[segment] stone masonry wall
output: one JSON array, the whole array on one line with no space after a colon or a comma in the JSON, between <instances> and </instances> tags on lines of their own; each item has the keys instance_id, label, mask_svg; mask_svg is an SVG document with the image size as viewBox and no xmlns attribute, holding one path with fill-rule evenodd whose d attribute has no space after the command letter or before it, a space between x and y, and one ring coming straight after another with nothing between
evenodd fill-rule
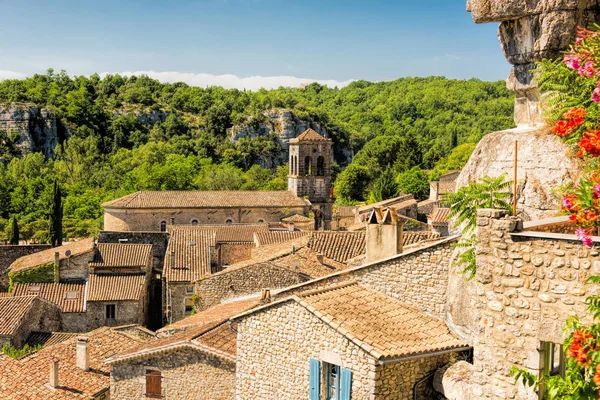
<instances>
[{"instance_id":1,"label":"stone masonry wall","mask_svg":"<svg viewBox=\"0 0 600 400\"><path fill-rule=\"evenodd\" d=\"M185 316L185 303L187 298L192 295L186 292L186 286L194 286L194 284L190 282L186 283L169 283L165 284L163 281L163 287L165 288L165 292L163 296L163 301L164 323L173 323L184 318Z\"/></svg>"},{"instance_id":2,"label":"stone masonry wall","mask_svg":"<svg viewBox=\"0 0 600 400\"><path fill-rule=\"evenodd\" d=\"M168 399L194 400L199 399L224 400L233 399L235 391L235 364L222 358L207 354L191 348L168 351L157 356L117 363L112 366L111 379L111 399L146 399L145 392L145 374L147 368L161 370L163 398Z\"/></svg>"},{"instance_id":3,"label":"stone masonry wall","mask_svg":"<svg viewBox=\"0 0 600 400\"><path fill-rule=\"evenodd\" d=\"M143 306L141 305L142 301L87 301L87 308L88 330L92 330L107 325L106 316L106 304L116 304L116 320L110 325L115 326L133 324L144 324Z\"/></svg>"},{"instance_id":4,"label":"stone masonry wall","mask_svg":"<svg viewBox=\"0 0 600 400\"><path fill-rule=\"evenodd\" d=\"M219 260L219 265L223 266L235 264L235 263L251 259L252 257L251 253L252 249L256 247L252 241L251 243L222 243L218 244Z\"/></svg>"},{"instance_id":5,"label":"stone masonry wall","mask_svg":"<svg viewBox=\"0 0 600 400\"><path fill-rule=\"evenodd\" d=\"M513 377L509 377L509 369L514 366L527 369L534 374L539 374L540 362L540 341L563 343L562 329L570 316L577 315L585 322L590 319L585 302L586 296L598 294L598 285L585 284L585 280L592 274L600 274L600 259L598 251L585 249L575 237L571 240L553 238L551 234L543 234L543 238L510 235L520 230L523 221L515 217L504 217L505 212L493 210L480 210L477 222L477 268L476 281L470 293L469 302L474 324L470 327L474 351L474 362L471 367L469 386L458 393L445 392L448 399L537 399L537 394L515 386ZM444 388L453 386L465 374L451 367L444 376Z\"/></svg>"},{"instance_id":6,"label":"stone masonry wall","mask_svg":"<svg viewBox=\"0 0 600 400\"><path fill-rule=\"evenodd\" d=\"M307 284L283 292L277 297L284 297L307 290L318 289L353 280L371 289L417 307L428 314L444 319L446 315L446 301L449 267L454 249L452 245L457 239L451 238L439 243L387 259L337 273L325 278L314 280Z\"/></svg>"},{"instance_id":7,"label":"stone masonry wall","mask_svg":"<svg viewBox=\"0 0 600 400\"><path fill-rule=\"evenodd\" d=\"M30 333L34 331L41 332L55 332L61 330L61 316L60 309L55 305L47 301L37 298L33 306L24 317L22 322L15 333L10 342L12 346L19 348L24 344Z\"/></svg>"},{"instance_id":8,"label":"stone masonry wall","mask_svg":"<svg viewBox=\"0 0 600 400\"><path fill-rule=\"evenodd\" d=\"M67 332L88 332L88 317L85 312L81 313L66 313L62 312L62 331Z\"/></svg>"},{"instance_id":9,"label":"stone masonry wall","mask_svg":"<svg viewBox=\"0 0 600 400\"><path fill-rule=\"evenodd\" d=\"M50 248L50 245L0 245L0 291L6 291L8 288L8 268L14 261L21 257L41 251Z\"/></svg>"},{"instance_id":10,"label":"stone masonry wall","mask_svg":"<svg viewBox=\"0 0 600 400\"><path fill-rule=\"evenodd\" d=\"M59 273L60 281L77 280L88 279L88 263L93 260L94 252L91 250L85 253L73 256L60 260L60 264Z\"/></svg>"},{"instance_id":11,"label":"stone masonry wall","mask_svg":"<svg viewBox=\"0 0 600 400\"><path fill-rule=\"evenodd\" d=\"M261 263L238 269L229 271L226 270L198 282L195 289L199 297L197 308L203 310L219 303L223 300L259 292L263 289L273 289L282 288L300 283L306 280L302 275L296 272L273 266L267 263Z\"/></svg>"},{"instance_id":12,"label":"stone masonry wall","mask_svg":"<svg viewBox=\"0 0 600 400\"><path fill-rule=\"evenodd\" d=\"M236 396L237 400L302 399L308 398L309 390L309 358L320 359L323 352L333 352L341 359L341 367L352 370L352 398L364 400L375 399L375 386L376 366L375 359L344 337L339 334L301 306L294 302L288 302L242 319L238 324L236 376Z\"/></svg>"}]
</instances>

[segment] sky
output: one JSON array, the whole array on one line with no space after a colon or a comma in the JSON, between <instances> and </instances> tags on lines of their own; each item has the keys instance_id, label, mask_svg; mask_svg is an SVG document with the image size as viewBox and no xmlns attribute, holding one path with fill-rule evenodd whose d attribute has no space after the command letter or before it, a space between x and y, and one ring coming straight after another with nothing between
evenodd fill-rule
<instances>
[{"instance_id":1,"label":"sky","mask_svg":"<svg viewBox=\"0 0 600 400\"><path fill-rule=\"evenodd\" d=\"M0 79L17 78L45 72L49 68L66 71L71 75L118 73L129 75L144 73L165 82L181 81L198 86L217 85L255 90L261 87L295 86L314 81L340 87L354 80L385 81L410 76L443 76L460 79L500 80L506 78L510 67L502 54L497 37L497 24L476 25L466 11L465 0L165 0L105 0L97 1L75 0L28 0L26 4L12 0L0 0L1 19L0 32Z\"/></svg>"}]
</instances>

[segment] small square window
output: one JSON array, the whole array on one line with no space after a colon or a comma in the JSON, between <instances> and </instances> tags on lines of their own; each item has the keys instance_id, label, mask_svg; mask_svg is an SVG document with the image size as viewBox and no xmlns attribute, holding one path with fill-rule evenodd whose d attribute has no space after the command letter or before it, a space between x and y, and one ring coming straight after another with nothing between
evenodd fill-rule
<instances>
[{"instance_id":1,"label":"small square window","mask_svg":"<svg viewBox=\"0 0 600 400\"><path fill-rule=\"evenodd\" d=\"M192 299L190 298L186 298L185 303L185 315L188 316L192 315L194 311L194 303Z\"/></svg>"},{"instance_id":2,"label":"small square window","mask_svg":"<svg viewBox=\"0 0 600 400\"><path fill-rule=\"evenodd\" d=\"M65 295L65 299L69 300L73 300L78 299L79 295L78 297L79 291L77 290L68 290Z\"/></svg>"},{"instance_id":3,"label":"small square window","mask_svg":"<svg viewBox=\"0 0 600 400\"><path fill-rule=\"evenodd\" d=\"M116 305L114 304L107 304L106 307L106 319L112 319L112 320L116 319Z\"/></svg>"},{"instance_id":4,"label":"small square window","mask_svg":"<svg viewBox=\"0 0 600 400\"><path fill-rule=\"evenodd\" d=\"M186 293L189 294L193 294L194 292L194 286L192 285L190 286L186 286Z\"/></svg>"}]
</instances>

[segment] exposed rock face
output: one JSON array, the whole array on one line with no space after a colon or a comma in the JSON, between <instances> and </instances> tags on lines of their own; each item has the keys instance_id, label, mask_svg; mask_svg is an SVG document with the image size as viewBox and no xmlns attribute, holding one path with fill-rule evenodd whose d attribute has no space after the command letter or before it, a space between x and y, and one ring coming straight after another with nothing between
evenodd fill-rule
<instances>
[{"instance_id":1,"label":"exposed rock face","mask_svg":"<svg viewBox=\"0 0 600 400\"><path fill-rule=\"evenodd\" d=\"M251 119L245 124L232 127L228 130L228 134L231 140L235 143L241 138L252 138L274 134L278 137L284 151L280 155L278 160L273 160L275 165L287 162L289 155L289 140L295 138L307 129L311 128L320 134L325 137L329 137L327 129L318 123L302 120L288 110L282 109L274 109L262 113L266 118L265 122L254 123Z\"/></svg>"},{"instance_id":2,"label":"exposed rock face","mask_svg":"<svg viewBox=\"0 0 600 400\"><path fill-rule=\"evenodd\" d=\"M54 157L54 150L60 139L69 136L68 131L61 129L54 114L46 108L40 108L33 105L12 104L8 106L0 105L0 140L10 140L15 147L19 150L21 154L26 154L34 152L41 152L48 158Z\"/></svg>"},{"instance_id":3,"label":"exposed rock face","mask_svg":"<svg viewBox=\"0 0 600 400\"><path fill-rule=\"evenodd\" d=\"M581 172L582 167L578 159L570 155L569 147L556 136L537 132L535 128L522 127L505 131L495 132L487 135L479 143L468 162L457 179L457 188L464 186L485 176L499 176L506 173L508 179L513 180L514 148L515 139L519 141L518 164L518 193L517 210L526 220L548 218L556 215L559 209L559 200L552 191L568 183L577 181Z\"/></svg>"},{"instance_id":4,"label":"exposed rock face","mask_svg":"<svg viewBox=\"0 0 600 400\"><path fill-rule=\"evenodd\" d=\"M520 124L532 124L542 122L538 91L532 80L533 76L529 71L534 67L534 63L544 58L555 58L575 40L577 26L587 27L600 20L600 6L597 0L467 0L467 10L471 12L475 23L500 22L498 34L502 49L508 61L514 66L507 81L507 86L516 93L515 112L515 123Z\"/></svg>"}]
</instances>

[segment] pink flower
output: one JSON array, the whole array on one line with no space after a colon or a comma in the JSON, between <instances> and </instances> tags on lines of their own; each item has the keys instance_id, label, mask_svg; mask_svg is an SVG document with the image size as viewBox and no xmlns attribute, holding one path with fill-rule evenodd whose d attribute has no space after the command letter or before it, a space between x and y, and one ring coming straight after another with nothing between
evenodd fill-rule
<instances>
[{"instance_id":1,"label":"pink flower","mask_svg":"<svg viewBox=\"0 0 600 400\"><path fill-rule=\"evenodd\" d=\"M593 241L591 237L587 236L581 239L583 245L588 248L592 248L593 246Z\"/></svg>"},{"instance_id":2,"label":"pink flower","mask_svg":"<svg viewBox=\"0 0 600 400\"><path fill-rule=\"evenodd\" d=\"M595 102L600 102L600 88L595 88L592 95L592 101Z\"/></svg>"},{"instance_id":3,"label":"pink flower","mask_svg":"<svg viewBox=\"0 0 600 400\"><path fill-rule=\"evenodd\" d=\"M593 198L596 199L600 198L600 184L596 183L594 186L593 191Z\"/></svg>"},{"instance_id":4,"label":"pink flower","mask_svg":"<svg viewBox=\"0 0 600 400\"><path fill-rule=\"evenodd\" d=\"M570 210L572 209L574 205L572 201L568 198L567 197L563 197L562 200L563 209L564 207L566 210Z\"/></svg>"},{"instance_id":5,"label":"pink flower","mask_svg":"<svg viewBox=\"0 0 600 400\"><path fill-rule=\"evenodd\" d=\"M578 55L576 55L573 50L571 53L564 56L564 62L567 67L574 70L579 70L581 66L581 60Z\"/></svg>"},{"instance_id":6,"label":"pink flower","mask_svg":"<svg viewBox=\"0 0 600 400\"><path fill-rule=\"evenodd\" d=\"M576 237L580 240L583 240L586 236L587 238L587 232L582 228L577 228L575 232Z\"/></svg>"},{"instance_id":7,"label":"pink flower","mask_svg":"<svg viewBox=\"0 0 600 400\"><path fill-rule=\"evenodd\" d=\"M581 65L578 69L578 74L579 72L580 76L584 76L588 78L591 78L598 71L594 68L594 64L593 61L587 61L582 68Z\"/></svg>"},{"instance_id":8,"label":"pink flower","mask_svg":"<svg viewBox=\"0 0 600 400\"><path fill-rule=\"evenodd\" d=\"M577 37L576 40L576 44L581 44L583 42L583 38L581 37Z\"/></svg>"}]
</instances>

